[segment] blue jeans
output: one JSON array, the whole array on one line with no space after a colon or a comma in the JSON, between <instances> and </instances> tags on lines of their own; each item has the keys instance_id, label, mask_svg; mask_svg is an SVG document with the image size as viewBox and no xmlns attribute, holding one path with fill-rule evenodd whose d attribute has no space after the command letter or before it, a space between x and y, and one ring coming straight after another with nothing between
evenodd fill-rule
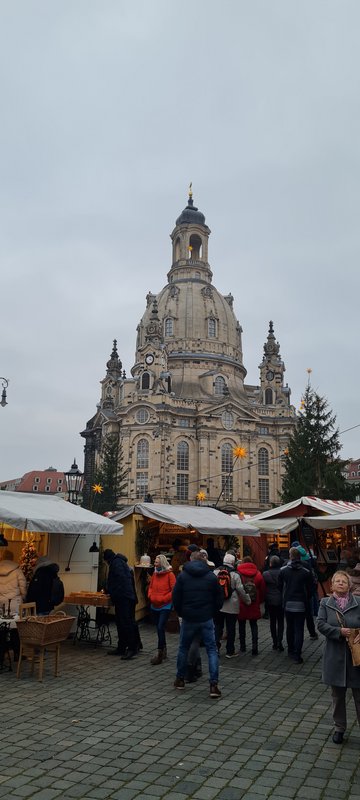
<instances>
[{"instance_id":1,"label":"blue jeans","mask_svg":"<svg viewBox=\"0 0 360 800\"><path fill-rule=\"evenodd\" d=\"M215 637L215 632L214 623L212 619L202 622L190 622L183 619L181 624L179 646L177 658L177 677L181 678L185 678L187 664L188 652L192 641L195 635L199 635L206 649L208 658L210 683L218 683L219 671L219 663Z\"/></svg>"},{"instance_id":2,"label":"blue jeans","mask_svg":"<svg viewBox=\"0 0 360 800\"><path fill-rule=\"evenodd\" d=\"M165 632L166 626L170 613L171 609L161 609L157 610L152 608L151 611L153 619L157 629L158 641L158 649L162 650L166 647L166 643Z\"/></svg>"}]
</instances>

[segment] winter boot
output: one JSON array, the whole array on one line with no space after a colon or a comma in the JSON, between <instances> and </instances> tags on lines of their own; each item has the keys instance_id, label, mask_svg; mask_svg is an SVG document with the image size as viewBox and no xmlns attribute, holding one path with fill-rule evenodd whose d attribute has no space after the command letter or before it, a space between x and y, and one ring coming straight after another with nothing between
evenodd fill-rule
<instances>
[{"instance_id":1,"label":"winter boot","mask_svg":"<svg viewBox=\"0 0 360 800\"><path fill-rule=\"evenodd\" d=\"M163 652L162 650L158 650L156 655L150 660L150 663L153 665L157 665L162 663L163 659Z\"/></svg>"},{"instance_id":2,"label":"winter boot","mask_svg":"<svg viewBox=\"0 0 360 800\"><path fill-rule=\"evenodd\" d=\"M167 647L165 646L162 651L162 660L166 660L167 658Z\"/></svg>"}]
</instances>

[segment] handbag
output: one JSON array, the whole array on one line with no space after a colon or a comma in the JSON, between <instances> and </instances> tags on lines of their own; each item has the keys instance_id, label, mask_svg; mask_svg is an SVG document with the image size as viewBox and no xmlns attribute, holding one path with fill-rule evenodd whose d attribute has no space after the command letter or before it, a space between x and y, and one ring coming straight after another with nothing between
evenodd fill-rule
<instances>
[{"instance_id":1,"label":"handbag","mask_svg":"<svg viewBox=\"0 0 360 800\"><path fill-rule=\"evenodd\" d=\"M358 667L360 666L360 642L355 644L354 639L358 636L360 632L360 628L351 628L349 638L346 639L349 648L351 653L353 666ZM339 623L341 627L347 627L346 622L344 616L340 614L340 612L336 611L336 615Z\"/></svg>"}]
</instances>

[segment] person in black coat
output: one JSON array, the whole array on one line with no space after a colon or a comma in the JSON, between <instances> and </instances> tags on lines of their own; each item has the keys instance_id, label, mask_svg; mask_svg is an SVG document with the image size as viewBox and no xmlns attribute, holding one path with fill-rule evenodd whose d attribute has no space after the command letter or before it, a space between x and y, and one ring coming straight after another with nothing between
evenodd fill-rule
<instances>
[{"instance_id":1,"label":"person in black coat","mask_svg":"<svg viewBox=\"0 0 360 800\"><path fill-rule=\"evenodd\" d=\"M119 655L124 660L128 660L134 657L139 650L138 639L138 633L134 615L136 601L136 597L133 578L125 556L121 554L115 554L113 550L107 548L104 552L104 560L109 566L107 582L107 590L115 609L115 614L118 636L118 645L116 650L109 651L109 655Z\"/></svg>"},{"instance_id":2,"label":"person in black coat","mask_svg":"<svg viewBox=\"0 0 360 800\"><path fill-rule=\"evenodd\" d=\"M218 687L218 680L219 666L213 618L220 609L223 602L222 592L216 577L210 569L200 552L193 552L189 562L185 563L182 571L178 577L173 592L173 602L176 612L182 619L178 654L177 659L177 672L174 687L178 689L184 689L188 654L191 643L196 635L200 635L206 649L209 663L210 691L210 697L217 698L222 695Z\"/></svg>"},{"instance_id":3,"label":"person in black coat","mask_svg":"<svg viewBox=\"0 0 360 800\"><path fill-rule=\"evenodd\" d=\"M48 615L55 607L63 602L64 596L64 586L58 575L59 569L59 565L46 556L41 556L38 560L35 567L34 572L29 584L26 597L26 602L36 602L36 615Z\"/></svg>"},{"instance_id":4,"label":"person in black coat","mask_svg":"<svg viewBox=\"0 0 360 800\"><path fill-rule=\"evenodd\" d=\"M270 630L273 642L273 649L282 652L284 649L282 642L284 630L284 611L282 603L282 594L279 585L279 578L281 566L281 562L279 556L273 555L270 559L269 564L269 568L263 572L263 576L266 586L266 600L270 623Z\"/></svg>"},{"instance_id":5,"label":"person in black coat","mask_svg":"<svg viewBox=\"0 0 360 800\"><path fill-rule=\"evenodd\" d=\"M306 615L310 605L312 586L312 577L310 572L302 566L300 553L297 548L291 547L289 552L290 558L290 562L280 570L279 579L279 588L282 593L287 627L286 633L288 649L288 655L297 663L302 663L303 661L301 654L304 637L304 626Z\"/></svg>"}]
</instances>

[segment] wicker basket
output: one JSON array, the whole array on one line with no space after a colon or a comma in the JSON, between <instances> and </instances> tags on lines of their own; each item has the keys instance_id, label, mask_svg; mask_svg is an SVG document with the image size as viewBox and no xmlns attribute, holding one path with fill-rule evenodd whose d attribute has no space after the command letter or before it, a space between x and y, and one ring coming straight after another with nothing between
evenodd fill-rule
<instances>
[{"instance_id":1,"label":"wicker basket","mask_svg":"<svg viewBox=\"0 0 360 800\"><path fill-rule=\"evenodd\" d=\"M24 643L40 645L44 645L64 641L69 635L72 625L75 620L74 616L60 616L55 614L42 617L28 617L25 619L17 621L17 628L20 640Z\"/></svg>"}]
</instances>

